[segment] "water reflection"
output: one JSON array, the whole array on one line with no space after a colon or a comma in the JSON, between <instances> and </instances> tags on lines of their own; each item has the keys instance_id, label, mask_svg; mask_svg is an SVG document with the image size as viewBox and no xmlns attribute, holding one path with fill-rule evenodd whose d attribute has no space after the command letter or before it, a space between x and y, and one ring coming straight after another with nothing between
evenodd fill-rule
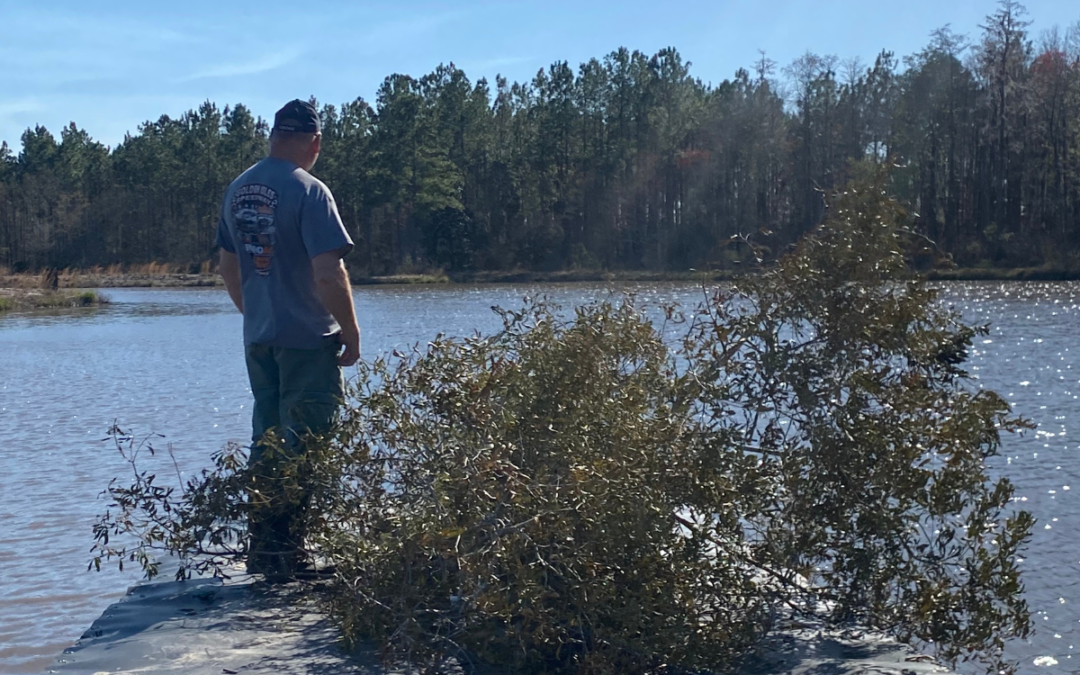
<instances>
[{"instance_id":1,"label":"water reflection","mask_svg":"<svg viewBox=\"0 0 1080 675\"><path fill-rule=\"evenodd\" d=\"M239 316L221 290L109 289L111 304L98 309L0 316L0 521L6 525L0 536L0 673L38 673L136 579L131 575L85 573L90 526L102 503L95 498L111 478L127 470L116 451L100 440L114 419L139 431L160 433L171 443L182 470L190 473L208 465L211 453L228 441L247 436L250 399L243 363ZM1028 643L1009 646L1025 671L1034 671L1036 657L1053 656L1059 665L1037 668L1041 672L1072 673L1080 619L1080 556L1074 544L1080 531L1080 512L1074 498L1080 487L1079 441L1069 441L1080 412L1080 347L1073 337L1080 333L1080 283L952 283L944 286L945 300L971 321L991 324L990 334L977 340L969 368L979 384L1000 391L1020 412L1040 425L1036 432L1008 439L994 468L1015 481L1019 503L1040 519L1024 563L1029 602L1036 614L1037 632ZM612 288L594 283L540 286L366 287L357 290L365 359L428 340L439 332L458 335L497 330L502 325L491 306L520 307L522 296L544 296L566 308L608 296ZM704 294L699 286L681 284L625 284L618 289L634 291L644 304L676 301L692 307Z\"/></svg>"}]
</instances>

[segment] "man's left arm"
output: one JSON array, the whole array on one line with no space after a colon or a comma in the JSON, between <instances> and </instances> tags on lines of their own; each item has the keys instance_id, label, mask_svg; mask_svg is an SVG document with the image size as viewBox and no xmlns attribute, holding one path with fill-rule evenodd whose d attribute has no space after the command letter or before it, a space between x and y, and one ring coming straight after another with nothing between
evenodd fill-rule
<instances>
[{"instance_id":1,"label":"man's left arm","mask_svg":"<svg viewBox=\"0 0 1080 675\"><path fill-rule=\"evenodd\" d=\"M338 323L341 330L341 341L345 349L339 358L339 365L347 367L353 365L359 360L361 337L352 296L351 286L345 266L340 257L340 251L329 251L316 256L312 261L317 293L322 303Z\"/></svg>"},{"instance_id":2,"label":"man's left arm","mask_svg":"<svg viewBox=\"0 0 1080 675\"><path fill-rule=\"evenodd\" d=\"M341 340L345 348L339 359L339 365L352 366L360 357L360 331L357 320L348 275L342 259L354 246L342 222L332 196L322 183L318 183L306 197L301 216L301 229L304 245L311 259L316 291L321 302L337 322L341 330Z\"/></svg>"}]
</instances>

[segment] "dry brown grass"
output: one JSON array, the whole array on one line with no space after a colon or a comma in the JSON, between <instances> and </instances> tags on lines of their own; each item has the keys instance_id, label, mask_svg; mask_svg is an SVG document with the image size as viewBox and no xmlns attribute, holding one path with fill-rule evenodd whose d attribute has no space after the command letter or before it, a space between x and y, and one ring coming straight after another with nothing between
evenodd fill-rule
<instances>
[{"instance_id":1,"label":"dry brown grass","mask_svg":"<svg viewBox=\"0 0 1080 675\"><path fill-rule=\"evenodd\" d=\"M192 265L156 262L130 265L116 264L77 269L67 268L58 272L59 288L135 287L163 286L168 287L198 287L215 286L220 284L213 261L207 260L198 265L198 273L192 273ZM14 273L7 267L0 267L0 288L29 290L42 288L45 283L44 273Z\"/></svg>"}]
</instances>

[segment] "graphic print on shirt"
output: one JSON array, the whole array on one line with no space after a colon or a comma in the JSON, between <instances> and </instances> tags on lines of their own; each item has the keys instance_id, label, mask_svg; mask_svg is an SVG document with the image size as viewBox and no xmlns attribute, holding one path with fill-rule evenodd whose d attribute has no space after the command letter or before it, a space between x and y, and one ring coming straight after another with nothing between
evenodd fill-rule
<instances>
[{"instance_id":1,"label":"graphic print on shirt","mask_svg":"<svg viewBox=\"0 0 1080 675\"><path fill-rule=\"evenodd\" d=\"M258 184L248 184L240 187L234 192L231 203L231 211L235 225L236 235L245 252L251 255L256 273L262 276L267 276L272 272L274 248L276 244L276 228L274 223L278 197L276 191L264 185Z\"/></svg>"}]
</instances>

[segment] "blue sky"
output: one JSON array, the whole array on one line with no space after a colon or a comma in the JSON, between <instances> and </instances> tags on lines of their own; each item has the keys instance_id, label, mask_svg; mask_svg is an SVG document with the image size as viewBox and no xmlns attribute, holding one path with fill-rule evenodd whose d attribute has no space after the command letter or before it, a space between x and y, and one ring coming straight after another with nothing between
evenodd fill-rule
<instances>
[{"instance_id":1,"label":"blue sky","mask_svg":"<svg viewBox=\"0 0 1080 675\"><path fill-rule=\"evenodd\" d=\"M994 0L819 0L697 1L588 0L412 2L317 2L265 0L255 3L196 0L181 2L0 0L0 138L17 150L26 127L42 123L55 134L72 120L102 142L113 146L146 119L179 114L210 98L221 106L241 101L267 119L287 99L312 96L334 104L361 96L370 99L385 76L396 71L420 76L442 62L454 62L474 80L500 73L513 80L530 79L538 69L565 58L573 65L623 46L651 53L673 45L692 63L694 76L716 83L754 62L759 48L783 65L808 50L871 61L885 47L902 56L921 50L932 30L948 23L958 32L976 36L981 19L995 8ZM1075 0L1026 0L1033 36L1056 24L1064 27L1080 20L1080 3Z\"/></svg>"}]
</instances>

